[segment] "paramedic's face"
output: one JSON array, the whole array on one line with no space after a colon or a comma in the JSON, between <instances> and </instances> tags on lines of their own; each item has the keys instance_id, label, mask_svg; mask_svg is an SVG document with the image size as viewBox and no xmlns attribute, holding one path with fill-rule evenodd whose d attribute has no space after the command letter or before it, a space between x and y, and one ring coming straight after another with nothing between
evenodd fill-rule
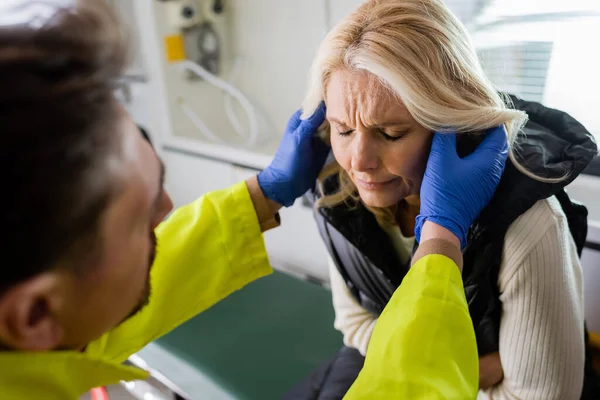
<instances>
[{"instance_id":1,"label":"paramedic's face","mask_svg":"<svg viewBox=\"0 0 600 400\"><path fill-rule=\"evenodd\" d=\"M431 144L432 133L417 123L400 100L393 96L391 92L376 79L365 72L341 70L333 73L327 87L326 96L327 118L331 125L331 144L336 160L348 174L357 188L362 201L368 206L379 207L387 207L395 205L402 200L418 199L421 184Z\"/></svg>"},{"instance_id":2,"label":"paramedic's face","mask_svg":"<svg viewBox=\"0 0 600 400\"><path fill-rule=\"evenodd\" d=\"M102 247L97 265L90 268L88 273L82 276L73 276L67 301L74 303L63 316L65 337L61 347L72 348L83 346L135 314L147 303L150 296L150 269L155 257L157 244L154 230L173 207L171 200L163 188L164 168L152 147L142 136L137 127L123 111L120 127L122 135L122 155L118 161L117 178L122 189L105 210L100 222L99 232L100 236L98 246Z\"/></svg>"}]
</instances>

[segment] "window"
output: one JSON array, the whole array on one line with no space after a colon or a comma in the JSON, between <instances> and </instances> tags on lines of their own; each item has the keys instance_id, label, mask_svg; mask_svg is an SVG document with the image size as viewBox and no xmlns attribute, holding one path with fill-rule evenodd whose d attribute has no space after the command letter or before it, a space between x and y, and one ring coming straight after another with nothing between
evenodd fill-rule
<instances>
[{"instance_id":1,"label":"window","mask_svg":"<svg viewBox=\"0 0 600 400\"><path fill-rule=\"evenodd\" d=\"M583 124L600 141L600 54L597 50L600 33L600 0L445 0L448 5L469 29L484 69L492 81L498 88L528 100L540 102L549 107L566 111ZM600 174L600 160L596 160L598 166L597 171L588 170Z\"/></svg>"},{"instance_id":2,"label":"window","mask_svg":"<svg viewBox=\"0 0 600 400\"><path fill-rule=\"evenodd\" d=\"M551 57L553 42L525 42L504 46L499 46L492 49L485 49L478 51L478 55L489 78L502 90L531 101L543 102Z\"/></svg>"}]
</instances>

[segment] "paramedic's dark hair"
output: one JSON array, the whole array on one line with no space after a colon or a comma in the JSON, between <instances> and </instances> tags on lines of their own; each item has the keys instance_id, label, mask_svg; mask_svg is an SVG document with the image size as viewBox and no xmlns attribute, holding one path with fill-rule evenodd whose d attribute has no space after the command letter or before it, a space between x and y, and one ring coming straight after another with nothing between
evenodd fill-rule
<instances>
[{"instance_id":1,"label":"paramedic's dark hair","mask_svg":"<svg viewBox=\"0 0 600 400\"><path fill-rule=\"evenodd\" d=\"M96 233L99 219L111 198L118 189L107 166L110 158L119 154L119 142L117 128L120 112L113 95L113 90L128 61L127 41L116 16L102 0L76 0L68 7L57 10L50 18L40 22L40 17L25 24L8 26L0 26L0 167L4 189L0 199L0 264L0 291L50 269L72 258L87 257L85 264L99 256L93 250L99 237ZM30 8L57 4L56 0L16 2L21 15Z\"/></svg>"}]
</instances>

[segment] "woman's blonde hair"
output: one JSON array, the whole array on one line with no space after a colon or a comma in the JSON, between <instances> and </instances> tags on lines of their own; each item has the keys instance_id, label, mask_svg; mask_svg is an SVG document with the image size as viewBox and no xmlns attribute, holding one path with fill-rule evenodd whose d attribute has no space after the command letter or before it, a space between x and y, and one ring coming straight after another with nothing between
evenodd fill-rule
<instances>
[{"instance_id":1,"label":"woman's blonde hair","mask_svg":"<svg viewBox=\"0 0 600 400\"><path fill-rule=\"evenodd\" d=\"M312 115L325 96L326 89L332 74L340 70L364 71L376 78L402 102L415 120L429 131L465 133L479 133L500 125L505 125L511 147L511 159L517 167L529 176L534 176L516 163L514 141L527 119L526 113L507 107L508 99L501 96L484 73L466 29L441 0L368 0L331 30L324 40L312 65L309 89L303 104L304 115ZM322 197L317 203L318 208L332 206L348 200L358 200L355 187L346 173L336 162L324 169L319 178L320 182L328 176L339 174L340 188L338 192ZM371 209L376 215L380 223L390 222L394 210Z\"/></svg>"}]
</instances>

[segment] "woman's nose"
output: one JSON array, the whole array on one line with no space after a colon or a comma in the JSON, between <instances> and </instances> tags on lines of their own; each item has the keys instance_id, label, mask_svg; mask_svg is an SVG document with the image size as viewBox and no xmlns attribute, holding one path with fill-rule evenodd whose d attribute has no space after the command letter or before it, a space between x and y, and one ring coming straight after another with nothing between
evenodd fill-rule
<instances>
[{"instance_id":1,"label":"woman's nose","mask_svg":"<svg viewBox=\"0 0 600 400\"><path fill-rule=\"evenodd\" d=\"M351 165L354 171L363 172L374 170L379 167L379 156L377 153L377 146L369 136L368 134L356 132L356 136L353 145Z\"/></svg>"}]
</instances>

